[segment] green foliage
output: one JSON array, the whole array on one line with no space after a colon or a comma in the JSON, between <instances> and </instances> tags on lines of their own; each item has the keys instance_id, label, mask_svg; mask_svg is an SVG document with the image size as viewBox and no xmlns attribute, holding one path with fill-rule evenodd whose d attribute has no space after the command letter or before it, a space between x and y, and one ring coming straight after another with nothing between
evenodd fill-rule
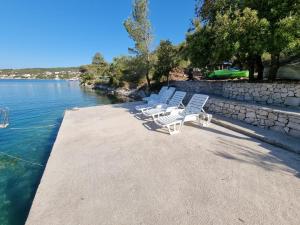
<instances>
[{"instance_id":1,"label":"green foliage","mask_svg":"<svg viewBox=\"0 0 300 225\"><path fill-rule=\"evenodd\" d=\"M110 77L109 81L109 85L113 87L117 87L115 88L120 87L121 81L115 77L113 76L111 77Z\"/></svg>"},{"instance_id":2,"label":"green foliage","mask_svg":"<svg viewBox=\"0 0 300 225\"><path fill-rule=\"evenodd\" d=\"M103 57L100 53L96 53L93 58L92 60L92 64L80 66L79 71L82 73L80 77L81 79L81 83L83 84L88 83L86 84L91 84L97 82L105 82L107 79L107 77L109 74L110 65L105 61Z\"/></svg>"},{"instance_id":3,"label":"green foliage","mask_svg":"<svg viewBox=\"0 0 300 225\"><path fill-rule=\"evenodd\" d=\"M87 73L88 71L88 70L87 66L80 66L79 68L79 72L82 73Z\"/></svg>"},{"instance_id":4,"label":"green foliage","mask_svg":"<svg viewBox=\"0 0 300 225\"><path fill-rule=\"evenodd\" d=\"M152 33L151 26L150 22L148 18L149 14L148 4L148 0L134 0L132 12L130 17L124 22L124 26L130 37L135 43L134 48L129 48L129 52L136 54L139 61L140 66L142 66L142 72L144 76L145 74L147 81L149 87L150 85L150 79L149 75L150 67L150 47L152 40Z\"/></svg>"},{"instance_id":5,"label":"green foliage","mask_svg":"<svg viewBox=\"0 0 300 225\"><path fill-rule=\"evenodd\" d=\"M214 32L216 37L214 46L216 47L216 50L212 52L216 54L215 58L219 59L219 61L226 60L226 61L230 60L234 57L239 61L246 63L250 72L249 77L251 80L254 79L254 72L255 62L258 57L262 55L264 51L267 44L266 36L268 35L269 24L267 20L258 18L257 11L253 10L249 8L246 8L242 10L228 11L222 15L218 12L214 25Z\"/></svg>"},{"instance_id":6,"label":"green foliage","mask_svg":"<svg viewBox=\"0 0 300 225\"><path fill-rule=\"evenodd\" d=\"M172 70L173 69L179 65L179 61L177 55L178 52L175 46L173 46L171 42L168 40L164 41L161 41L159 46L156 51L157 59L157 61L154 67L155 72L154 73L154 77L153 77L156 81L160 81L162 77L166 77L168 81L169 79L169 75Z\"/></svg>"},{"instance_id":7,"label":"green foliage","mask_svg":"<svg viewBox=\"0 0 300 225\"><path fill-rule=\"evenodd\" d=\"M149 11L148 6L148 0L134 0L133 5L133 7L131 17L128 18L124 23L125 28L128 33L130 37L135 43L135 47L130 49L132 52L138 55L146 56L149 54L150 50L150 46L152 39L151 26L150 22L148 18Z\"/></svg>"},{"instance_id":8,"label":"green foliage","mask_svg":"<svg viewBox=\"0 0 300 225\"><path fill-rule=\"evenodd\" d=\"M228 27L228 30L232 30L234 38L236 43L238 43L237 49L235 49L235 52L245 55L245 58L257 54L261 55L264 51L267 44L267 41L265 37L269 35L269 22L265 19L260 19L257 15L257 11L249 8L246 8L242 10L236 10L234 13L234 19L231 20L232 27Z\"/></svg>"},{"instance_id":9,"label":"green foliage","mask_svg":"<svg viewBox=\"0 0 300 225\"><path fill-rule=\"evenodd\" d=\"M211 66L222 63L224 61L230 61L234 56L245 62L249 56L256 54L262 54L266 44L265 37L268 33L268 21L265 19L259 19L256 11L249 8L246 8L242 11L238 9L233 11L231 10L219 12L212 12L215 16L214 20L203 27L198 27L195 32L187 36L187 41L189 56L194 66L200 67Z\"/></svg>"},{"instance_id":10,"label":"green foliage","mask_svg":"<svg viewBox=\"0 0 300 225\"><path fill-rule=\"evenodd\" d=\"M215 64L216 60L213 55L214 49L215 37L211 26L208 25L203 27L198 27L196 31L187 35L186 42L186 46L185 53L191 62L191 66L201 68L206 67Z\"/></svg>"},{"instance_id":11,"label":"green foliage","mask_svg":"<svg viewBox=\"0 0 300 225\"><path fill-rule=\"evenodd\" d=\"M120 87L124 82L125 73L127 73L131 59L133 57L121 56L119 57L115 57L110 65L109 72L110 75L109 84L114 87Z\"/></svg>"},{"instance_id":12,"label":"green foliage","mask_svg":"<svg viewBox=\"0 0 300 225\"><path fill-rule=\"evenodd\" d=\"M295 16L290 16L283 19L278 22L278 28L275 32L275 44L280 51L281 49L283 53L287 55L298 55L300 52L300 16L294 15Z\"/></svg>"},{"instance_id":13,"label":"green foliage","mask_svg":"<svg viewBox=\"0 0 300 225\"><path fill-rule=\"evenodd\" d=\"M226 60L236 60L241 64L246 64L250 71L250 76L254 71L255 63L258 68L262 66L261 59L264 54L268 52L271 56L271 66L270 73L274 79L279 66L279 58L282 53L289 55L295 55L299 54L300 27L299 13L300 11L299 0L274 0L270 1L260 0L247 0L243 1L239 0L197 0L196 7L196 17L193 22L194 26L192 30L187 36L186 52L193 66L204 68L212 67Z\"/></svg>"},{"instance_id":14,"label":"green foliage","mask_svg":"<svg viewBox=\"0 0 300 225\"><path fill-rule=\"evenodd\" d=\"M210 23L214 23L214 22L216 18L217 14L225 14L228 10L232 10L233 11L239 8L240 2L242 1L238 0L196 0L196 17L195 22L196 20L196 25L199 24L197 21L200 21L205 24Z\"/></svg>"},{"instance_id":15,"label":"green foliage","mask_svg":"<svg viewBox=\"0 0 300 225\"><path fill-rule=\"evenodd\" d=\"M92 60L92 64L95 65L97 65L103 67L107 65L107 63L105 61L103 56L98 52L94 55L94 56Z\"/></svg>"},{"instance_id":16,"label":"green foliage","mask_svg":"<svg viewBox=\"0 0 300 225\"><path fill-rule=\"evenodd\" d=\"M117 57L113 59L113 61L110 66L110 72L111 76L115 79L110 80L115 82L113 83L117 83L116 80L120 81L118 86L120 86L124 85L124 81L125 82L131 83L135 85L139 85L143 80L144 78L143 73L144 75L144 64L141 57L136 57L120 56L122 57Z\"/></svg>"},{"instance_id":17,"label":"green foliage","mask_svg":"<svg viewBox=\"0 0 300 225\"><path fill-rule=\"evenodd\" d=\"M92 82L95 78L95 75L90 73L84 73L80 75L82 85L83 84L92 84Z\"/></svg>"},{"instance_id":18,"label":"green foliage","mask_svg":"<svg viewBox=\"0 0 300 225\"><path fill-rule=\"evenodd\" d=\"M244 4L249 7L258 11L258 15L260 18L264 18L270 23L269 30L269 35L265 37L267 40L267 44L265 48L267 52L271 53L271 65L269 73L269 79L274 80L280 65L279 60L282 53L296 54L295 51L299 51L297 41L299 44L299 19L300 7L299 0L274 0L270 1L252 0L245 0ZM298 32L296 31L298 28Z\"/></svg>"},{"instance_id":19,"label":"green foliage","mask_svg":"<svg viewBox=\"0 0 300 225\"><path fill-rule=\"evenodd\" d=\"M88 66L88 72L91 73L96 74L94 75L98 78L104 77L103 76L107 75L109 68L109 64L105 61L103 56L99 53L96 53L93 58L92 63L92 64Z\"/></svg>"},{"instance_id":20,"label":"green foliage","mask_svg":"<svg viewBox=\"0 0 300 225\"><path fill-rule=\"evenodd\" d=\"M139 84L144 80L145 68L145 62L143 57L133 57L127 62L127 66L126 70L123 71L123 77L125 81L130 82L135 84Z\"/></svg>"}]
</instances>

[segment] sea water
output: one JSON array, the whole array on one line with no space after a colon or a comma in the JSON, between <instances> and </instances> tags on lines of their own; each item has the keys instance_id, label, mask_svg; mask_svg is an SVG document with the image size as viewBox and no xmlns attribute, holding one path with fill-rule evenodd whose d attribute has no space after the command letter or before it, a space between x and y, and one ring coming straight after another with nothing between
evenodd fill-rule
<instances>
[{"instance_id":1,"label":"sea water","mask_svg":"<svg viewBox=\"0 0 300 225\"><path fill-rule=\"evenodd\" d=\"M109 104L117 102L115 98L110 98L94 91L80 87L79 82L69 81L43 80L0 80L0 108L8 108L9 112L9 126L4 129L0 129L0 225L20 225L25 223L30 207L56 137L64 114L64 110L76 107L84 107L105 104Z\"/></svg>"}]
</instances>

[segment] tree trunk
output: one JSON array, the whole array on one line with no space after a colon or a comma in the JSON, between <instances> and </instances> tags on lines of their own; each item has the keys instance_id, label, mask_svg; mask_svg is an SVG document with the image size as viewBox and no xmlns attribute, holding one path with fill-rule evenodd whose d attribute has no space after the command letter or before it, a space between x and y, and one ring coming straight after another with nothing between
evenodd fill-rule
<instances>
[{"instance_id":1,"label":"tree trunk","mask_svg":"<svg viewBox=\"0 0 300 225\"><path fill-rule=\"evenodd\" d=\"M249 76L249 81L253 81L254 80L255 64L255 60L253 56L250 56L248 59Z\"/></svg>"},{"instance_id":2,"label":"tree trunk","mask_svg":"<svg viewBox=\"0 0 300 225\"><path fill-rule=\"evenodd\" d=\"M258 75L257 76L257 80L263 80L264 65L263 65L261 56L259 55L257 55L256 58L256 63Z\"/></svg>"},{"instance_id":3,"label":"tree trunk","mask_svg":"<svg viewBox=\"0 0 300 225\"><path fill-rule=\"evenodd\" d=\"M280 64L279 60L280 54L278 53L272 53L271 56L271 64L269 72L268 79L273 81L274 80L276 79L278 70L280 66Z\"/></svg>"},{"instance_id":4,"label":"tree trunk","mask_svg":"<svg viewBox=\"0 0 300 225\"><path fill-rule=\"evenodd\" d=\"M149 91L151 87L151 81L149 75L149 69L147 69L146 76L146 77L148 88Z\"/></svg>"},{"instance_id":5,"label":"tree trunk","mask_svg":"<svg viewBox=\"0 0 300 225\"><path fill-rule=\"evenodd\" d=\"M240 70L243 70L243 64L241 58L239 54L237 54L237 58L234 64L236 64L233 66L237 65Z\"/></svg>"},{"instance_id":6,"label":"tree trunk","mask_svg":"<svg viewBox=\"0 0 300 225\"><path fill-rule=\"evenodd\" d=\"M167 84L169 88L170 76L170 71L167 76Z\"/></svg>"},{"instance_id":7,"label":"tree trunk","mask_svg":"<svg viewBox=\"0 0 300 225\"><path fill-rule=\"evenodd\" d=\"M239 60L237 64L240 70L243 70L243 65Z\"/></svg>"},{"instance_id":8,"label":"tree trunk","mask_svg":"<svg viewBox=\"0 0 300 225\"><path fill-rule=\"evenodd\" d=\"M191 67L188 71L188 78L189 82L190 80L194 80L194 77L193 70Z\"/></svg>"},{"instance_id":9,"label":"tree trunk","mask_svg":"<svg viewBox=\"0 0 300 225\"><path fill-rule=\"evenodd\" d=\"M149 55L147 55L147 65L146 74L146 78L147 82L148 90L151 90L151 81L149 76L150 68L150 64Z\"/></svg>"}]
</instances>

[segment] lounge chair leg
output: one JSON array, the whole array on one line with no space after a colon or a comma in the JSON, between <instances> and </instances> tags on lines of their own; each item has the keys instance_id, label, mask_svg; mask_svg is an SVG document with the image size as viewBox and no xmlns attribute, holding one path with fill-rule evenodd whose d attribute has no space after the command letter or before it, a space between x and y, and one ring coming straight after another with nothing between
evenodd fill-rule
<instances>
[{"instance_id":1,"label":"lounge chair leg","mask_svg":"<svg viewBox=\"0 0 300 225\"><path fill-rule=\"evenodd\" d=\"M175 123L167 126L168 130L170 135L178 134L180 131L182 126L182 122L178 122L180 123ZM172 127L173 125L173 129ZM178 126L180 127L177 127Z\"/></svg>"},{"instance_id":2,"label":"lounge chair leg","mask_svg":"<svg viewBox=\"0 0 300 225\"><path fill-rule=\"evenodd\" d=\"M203 120L202 121L202 126L204 127L208 127L210 125L212 117L212 116L213 115L209 114L206 113L200 116L202 116L201 120L199 117L199 121Z\"/></svg>"},{"instance_id":3,"label":"lounge chair leg","mask_svg":"<svg viewBox=\"0 0 300 225\"><path fill-rule=\"evenodd\" d=\"M160 114L159 113L157 114L153 114L152 117L153 121L157 120L159 118Z\"/></svg>"},{"instance_id":4,"label":"lounge chair leg","mask_svg":"<svg viewBox=\"0 0 300 225\"><path fill-rule=\"evenodd\" d=\"M170 126L172 125L168 125L167 127L170 135L172 135L172 131Z\"/></svg>"},{"instance_id":5,"label":"lounge chair leg","mask_svg":"<svg viewBox=\"0 0 300 225\"><path fill-rule=\"evenodd\" d=\"M209 126L211 122L212 119L212 115L210 114L208 114L207 126Z\"/></svg>"},{"instance_id":6,"label":"lounge chair leg","mask_svg":"<svg viewBox=\"0 0 300 225\"><path fill-rule=\"evenodd\" d=\"M180 132L184 122L182 122L184 121L180 122L179 128L179 132Z\"/></svg>"}]
</instances>

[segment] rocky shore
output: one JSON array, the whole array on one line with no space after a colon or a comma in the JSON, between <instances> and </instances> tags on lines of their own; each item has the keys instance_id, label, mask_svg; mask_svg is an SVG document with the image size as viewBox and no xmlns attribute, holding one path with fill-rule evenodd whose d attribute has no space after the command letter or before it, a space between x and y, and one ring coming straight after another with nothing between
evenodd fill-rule
<instances>
[{"instance_id":1,"label":"rocky shore","mask_svg":"<svg viewBox=\"0 0 300 225\"><path fill-rule=\"evenodd\" d=\"M136 101L140 100L146 96L146 92L144 90L138 89L132 89L118 88L114 88L110 86L106 85L94 85L90 86L92 89L99 90L103 91L106 94L115 96L118 98L123 99L127 101L135 100Z\"/></svg>"}]
</instances>

